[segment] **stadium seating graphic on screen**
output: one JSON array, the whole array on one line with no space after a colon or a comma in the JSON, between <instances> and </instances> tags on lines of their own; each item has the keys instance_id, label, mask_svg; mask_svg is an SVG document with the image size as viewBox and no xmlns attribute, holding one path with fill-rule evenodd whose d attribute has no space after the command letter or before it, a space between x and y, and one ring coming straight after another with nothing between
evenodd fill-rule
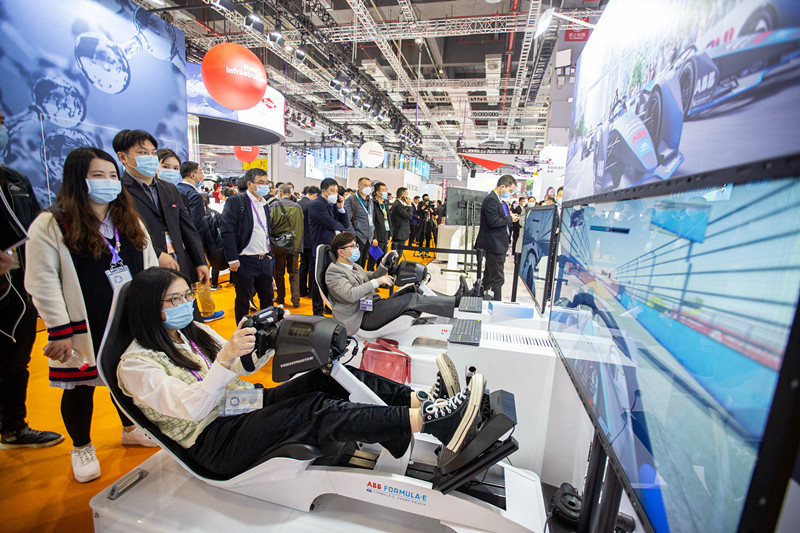
<instances>
[{"instance_id":1,"label":"stadium seating graphic on screen","mask_svg":"<svg viewBox=\"0 0 800 533\"><path fill-rule=\"evenodd\" d=\"M604 434L655 532L735 532L742 512L796 308L800 286L800 179L789 178L730 186L724 195L695 196L686 193L565 208L561 223L559 269L550 318L551 332L597 425Z\"/></svg>"},{"instance_id":2,"label":"stadium seating graphic on screen","mask_svg":"<svg viewBox=\"0 0 800 533\"><path fill-rule=\"evenodd\" d=\"M549 254L551 247L551 240L554 234L553 229L554 218L556 217L556 206L547 206L542 208L530 209L526 211L522 237L523 241L520 259L520 276L534 298L541 313L543 313L549 296L549 291L547 291Z\"/></svg>"}]
</instances>

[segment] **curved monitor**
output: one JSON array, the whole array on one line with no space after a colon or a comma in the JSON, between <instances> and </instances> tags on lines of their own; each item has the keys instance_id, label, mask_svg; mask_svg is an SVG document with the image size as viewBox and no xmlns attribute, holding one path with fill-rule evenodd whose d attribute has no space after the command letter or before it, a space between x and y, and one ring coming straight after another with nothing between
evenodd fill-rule
<instances>
[{"instance_id":1,"label":"curved monitor","mask_svg":"<svg viewBox=\"0 0 800 533\"><path fill-rule=\"evenodd\" d=\"M604 446L613 460L646 528L659 533L719 533L736 531L753 514L743 512L751 497L749 489L761 483L777 459L760 455L776 433L765 433L768 420L792 409L787 401L771 412L774 396L784 362L797 359L797 341L788 342L795 325L800 283L800 178L788 178L739 184L701 196L689 192L639 199L564 207L561 223L558 283L554 292L549 324L552 336ZM777 421L771 428L786 427Z\"/></svg>"}]
</instances>

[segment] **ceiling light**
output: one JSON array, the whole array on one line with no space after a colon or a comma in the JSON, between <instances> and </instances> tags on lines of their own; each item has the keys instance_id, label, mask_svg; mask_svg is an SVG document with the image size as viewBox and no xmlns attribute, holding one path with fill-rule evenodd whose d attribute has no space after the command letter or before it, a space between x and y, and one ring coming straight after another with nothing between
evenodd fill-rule
<instances>
[{"instance_id":1,"label":"ceiling light","mask_svg":"<svg viewBox=\"0 0 800 533\"><path fill-rule=\"evenodd\" d=\"M415 43L420 45L424 43L424 39L422 37L418 37L416 38L415 39Z\"/></svg>"},{"instance_id":2,"label":"ceiling light","mask_svg":"<svg viewBox=\"0 0 800 533\"><path fill-rule=\"evenodd\" d=\"M165 4L164 0L150 0L150 2L156 5L162 6Z\"/></svg>"},{"instance_id":3,"label":"ceiling light","mask_svg":"<svg viewBox=\"0 0 800 533\"><path fill-rule=\"evenodd\" d=\"M255 13L251 13L249 16L250 19L256 22L261 22L261 18L256 14Z\"/></svg>"},{"instance_id":4,"label":"ceiling light","mask_svg":"<svg viewBox=\"0 0 800 533\"><path fill-rule=\"evenodd\" d=\"M294 53L295 57L295 58L298 62L302 62L304 61L306 57L306 53L303 48L297 48Z\"/></svg>"},{"instance_id":5,"label":"ceiling light","mask_svg":"<svg viewBox=\"0 0 800 533\"><path fill-rule=\"evenodd\" d=\"M235 11L235 2L232 0L211 0L211 5L216 6L229 11Z\"/></svg>"},{"instance_id":6,"label":"ceiling light","mask_svg":"<svg viewBox=\"0 0 800 533\"><path fill-rule=\"evenodd\" d=\"M276 29L271 31L267 37L268 42L272 45L277 48L283 47L285 41L280 30Z\"/></svg>"},{"instance_id":7,"label":"ceiling light","mask_svg":"<svg viewBox=\"0 0 800 533\"><path fill-rule=\"evenodd\" d=\"M341 90L342 94L347 95L351 93L352 91L352 89L350 87L349 82L347 82L342 85Z\"/></svg>"},{"instance_id":8,"label":"ceiling light","mask_svg":"<svg viewBox=\"0 0 800 533\"><path fill-rule=\"evenodd\" d=\"M352 99L356 102L360 102L362 98L362 96L360 90L356 90L352 95Z\"/></svg>"}]
</instances>

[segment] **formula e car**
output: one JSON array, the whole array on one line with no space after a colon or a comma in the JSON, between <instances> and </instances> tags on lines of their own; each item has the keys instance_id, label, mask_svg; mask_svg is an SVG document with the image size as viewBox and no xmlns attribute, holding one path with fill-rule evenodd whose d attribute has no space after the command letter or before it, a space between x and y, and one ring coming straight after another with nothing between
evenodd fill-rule
<instances>
[{"instance_id":1,"label":"formula e car","mask_svg":"<svg viewBox=\"0 0 800 533\"><path fill-rule=\"evenodd\" d=\"M593 152L594 194L636 185L655 177L665 180L672 176L685 158L678 150L683 124L683 116L679 83L673 71L668 71L652 81L630 99L617 98L612 106L608 121L600 124L594 129Z\"/></svg>"},{"instance_id":2,"label":"formula e car","mask_svg":"<svg viewBox=\"0 0 800 533\"><path fill-rule=\"evenodd\" d=\"M695 47L690 47L681 54L675 62L673 68L678 74L683 110L686 117L697 116L707 110L758 86L773 71L800 57L800 28L787 28L778 30L746 35L699 53Z\"/></svg>"}]
</instances>

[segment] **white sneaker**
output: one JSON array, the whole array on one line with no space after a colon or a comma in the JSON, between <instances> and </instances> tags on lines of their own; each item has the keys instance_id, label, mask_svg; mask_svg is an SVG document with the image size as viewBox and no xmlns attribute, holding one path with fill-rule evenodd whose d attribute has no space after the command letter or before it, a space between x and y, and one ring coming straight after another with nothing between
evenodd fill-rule
<instances>
[{"instance_id":1,"label":"white sneaker","mask_svg":"<svg viewBox=\"0 0 800 533\"><path fill-rule=\"evenodd\" d=\"M138 427L131 431L126 431L123 429L121 440L122 445L129 446L158 447L160 445Z\"/></svg>"},{"instance_id":2,"label":"white sneaker","mask_svg":"<svg viewBox=\"0 0 800 533\"><path fill-rule=\"evenodd\" d=\"M76 480L81 483L85 483L93 480L97 478L101 475L100 466L95 453L95 449L93 445L82 448L78 448L71 450L71 457L73 473Z\"/></svg>"}]
</instances>

